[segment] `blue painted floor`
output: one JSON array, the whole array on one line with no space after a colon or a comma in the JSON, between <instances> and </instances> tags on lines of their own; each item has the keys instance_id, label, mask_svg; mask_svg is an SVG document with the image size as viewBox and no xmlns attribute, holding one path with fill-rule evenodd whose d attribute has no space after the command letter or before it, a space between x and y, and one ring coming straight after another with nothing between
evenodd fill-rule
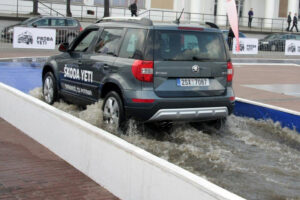
<instances>
[{"instance_id":1,"label":"blue painted floor","mask_svg":"<svg viewBox=\"0 0 300 200\"><path fill-rule=\"evenodd\" d=\"M42 86L42 79L41 77L43 62L28 62L24 61L18 62L0 62L0 82L13 87L28 94L31 90ZM279 121L283 127L287 127L291 129L295 129L300 133L300 116L282 112L275 110L258 106L237 101L236 104L234 114L238 116L247 117L264 120L268 119L272 119L274 122ZM292 88L292 89L288 90L285 88L279 92L283 92L287 91L292 92L298 91L298 85L291 87L289 84L288 88ZM261 89L269 90L273 89L266 88ZM276 88L278 89L278 85Z\"/></svg>"},{"instance_id":2,"label":"blue painted floor","mask_svg":"<svg viewBox=\"0 0 300 200\"><path fill-rule=\"evenodd\" d=\"M17 62L0 62L0 82L13 87L24 92L24 93L28 93L31 90L37 87L41 87L42 85L41 75L43 63Z\"/></svg>"}]
</instances>

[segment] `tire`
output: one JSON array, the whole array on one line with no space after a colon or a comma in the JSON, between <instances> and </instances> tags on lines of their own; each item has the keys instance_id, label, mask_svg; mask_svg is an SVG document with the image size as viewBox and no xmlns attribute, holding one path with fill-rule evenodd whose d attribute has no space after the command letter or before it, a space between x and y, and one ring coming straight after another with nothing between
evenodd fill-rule
<instances>
[{"instance_id":1,"label":"tire","mask_svg":"<svg viewBox=\"0 0 300 200\"><path fill-rule=\"evenodd\" d=\"M66 39L66 42L69 44L71 44L74 39L76 38L75 35L68 35Z\"/></svg>"},{"instance_id":2,"label":"tire","mask_svg":"<svg viewBox=\"0 0 300 200\"><path fill-rule=\"evenodd\" d=\"M103 121L107 123L112 125L117 128L121 128L124 126L125 122L125 115L124 110L123 103L118 93L114 91L110 91L105 97L105 98L102 109L103 111Z\"/></svg>"},{"instance_id":3,"label":"tire","mask_svg":"<svg viewBox=\"0 0 300 200\"><path fill-rule=\"evenodd\" d=\"M44 75L43 84L43 95L45 102L51 105L56 101L58 100L58 91L57 87L56 80L52 72L47 72L45 76Z\"/></svg>"}]
</instances>

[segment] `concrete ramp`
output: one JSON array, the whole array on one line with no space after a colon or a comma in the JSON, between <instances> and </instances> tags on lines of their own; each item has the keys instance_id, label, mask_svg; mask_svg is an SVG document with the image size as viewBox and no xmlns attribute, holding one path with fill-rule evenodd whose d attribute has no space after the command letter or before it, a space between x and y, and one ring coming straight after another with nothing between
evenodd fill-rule
<instances>
[{"instance_id":1,"label":"concrete ramp","mask_svg":"<svg viewBox=\"0 0 300 200\"><path fill-rule=\"evenodd\" d=\"M119 138L55 108L46 104L15 89L0 83L0 116L7 121L43 145L95 181L103 186L121 199L126 200L180 200L184 199L193 200L241 200L244 199L212 183L183 169L130 144Z\"/></svg>"}]
</instances>

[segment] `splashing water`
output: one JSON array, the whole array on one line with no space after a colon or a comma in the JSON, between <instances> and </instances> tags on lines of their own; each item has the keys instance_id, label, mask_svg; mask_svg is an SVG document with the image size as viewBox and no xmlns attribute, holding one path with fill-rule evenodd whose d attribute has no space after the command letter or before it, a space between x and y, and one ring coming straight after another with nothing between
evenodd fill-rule
<instances>
[{"instance_id":1,"label":"splashing water","mask_svg":"<svg viewBox=\"0 0 300 200\"><path fill-rule=\"evenodd\" d=\"M77 106L60 101L55 103L53 106L110 132L133 144L150 152L157 156L169 161L213 182L222 187L248 199L271 200L300 200L300 134L292 130L286 128L282 128L279 123L275 123L271 121L259 121L252 119L233 116L228 117L226 124L221 130L213 130L208 134L196 129L188 123L175 123L171 130L166 130L150 125L144 125L133 120L128 121L126 133L122 133L111 127L102 121L102 101L98 102L83 109ZM41 89L36 89L30 92L30 94L42 100Z\"/></svg>"}]
</instances>

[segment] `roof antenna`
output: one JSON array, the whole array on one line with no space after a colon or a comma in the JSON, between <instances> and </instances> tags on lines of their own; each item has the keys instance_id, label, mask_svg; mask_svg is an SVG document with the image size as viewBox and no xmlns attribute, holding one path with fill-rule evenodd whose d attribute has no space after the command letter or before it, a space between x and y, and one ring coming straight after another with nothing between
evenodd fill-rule
<instances>
[{"instance_id":1,"label":"roof antenna","mask_svg":"<svg viewBox=\"0 0 300 200\"><path fill-rule=\"evenodd\" d=\"M183 8L180 15L174 22L175 23L178 25L180 24L180 20L182 15L184 11L184 8Z\"/></svg>"}]
</instances>

